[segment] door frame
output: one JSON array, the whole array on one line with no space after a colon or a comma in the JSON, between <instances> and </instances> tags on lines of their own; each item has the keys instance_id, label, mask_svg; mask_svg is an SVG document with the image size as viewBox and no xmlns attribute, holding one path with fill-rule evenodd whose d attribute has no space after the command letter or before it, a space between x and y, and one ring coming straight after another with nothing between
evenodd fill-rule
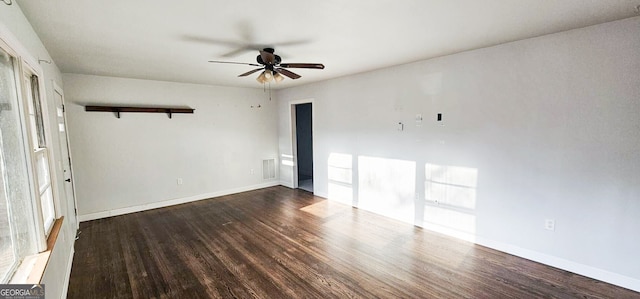
<instances>
[{"instance_id":1,"label":"door frame","mask_svg":"<svg viewBox=\"0 0 640 299\"><path fill-rule=\"evenodd\" d=\"M311 118L312 128L312 146L314 154L313 153L312 159L315 160L315 118L314 99L310 98L311 99L306 99L289 101L289 111L290 119L289 126L291 146L291 154L293 163L292 170L292 185L294 189L298 189L298 161L297 148L296 125L296 111L295 106L299 104L306 104L308 103L312 105L312 114ZM313 171L313 175L315 178L315 167Z\"/></svg>"},{"instance_id":2,"label":"door frame","mask_svg":"<svg viewBox=\"0 0 640 299\"><path fill-rule=\"evenodd\" d=\"M60 149L62 152L63 146L66 148L68 154L69 160L69 167L71 183L72 196L73 200L73 210L75 214L74 216L75 218L76 229L79 229L79 224L77 208L77 201L76 194L77 194L75 186L74 173L72 161L73 161L69 144L68 123L66 117L66 109L65 98L63 90L54 80L52 80L53 92L58 93L61 97L61 103L63 107L63 111L62 116L64 122L65 130L66 144L64 145L60 144ZM63 181L63 188L65 188L65 195L66 193L66 189ZM64 173L62 178L64 181ZM56 124L58 124L57 119L56 120ZM58 134L60 134L59 129L58 130ZM55 100L55 93L54 96L54 102ZM57 101L56 104L56 110L57 108ZM69 196L69 194L66 195Z\"/></svg>"}]
</instances>

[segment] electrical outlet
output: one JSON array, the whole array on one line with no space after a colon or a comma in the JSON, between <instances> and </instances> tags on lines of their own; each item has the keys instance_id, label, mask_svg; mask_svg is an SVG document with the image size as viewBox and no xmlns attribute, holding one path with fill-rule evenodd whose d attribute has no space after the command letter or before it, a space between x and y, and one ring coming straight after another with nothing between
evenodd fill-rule
<instances>
[{"instance_id":1,"label":"electrical outlet","mask_svg":"<svg viewBox=\"0 0 640 299\"><path fill-rule=\"evenodd\" d=\"M250 169L250 174L253 175L255 174L255 169Z\"/></svg>"},{"instance_id":2,"label":"electrical outlet","mask_svg":"<svg viewBox=\"0 0 640 299\"><path fill-rule=\"evenodd\" d=\"M544 226L545 229L547 230L554 231L555 229L555 220L551 219L545 219Z\"/></svg>"},{"instance_id":3,"label":"electrical outlet","mask_svg":"<svg viewBox=\"0 0 640 299\"><path fill-rule=\"evenodd\" d=\"M177 178L177 185L182 185L183 183L183 179L181 178Z\"/></svg>"}]
</instances>

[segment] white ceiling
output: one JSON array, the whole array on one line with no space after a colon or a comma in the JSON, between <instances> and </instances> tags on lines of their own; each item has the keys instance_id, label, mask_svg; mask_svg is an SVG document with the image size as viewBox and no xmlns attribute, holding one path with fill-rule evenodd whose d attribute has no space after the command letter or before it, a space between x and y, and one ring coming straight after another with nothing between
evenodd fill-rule
<instances>
[{"instance_id":1,"label":"white ceiling","mask_svg":"<svg viewBox=\"0 0 640 299\"><path fill-rule=\"evenodd\" d=\"M214 0L116 0L112 1L84 0L17 0L19 4L62 72L194 83L261 88L255 80L256 74L241 79L236 76L254 68L242 65L210 64L207 60L220 60L255 63L256 50L224 56L244 45L273 46L285 62L316 62L325 64L325 70L305 69L291 69L303 76L295 81L288 79L274 87L288 87L449 54L635 16L640 0L392 0L330 0L320 1L286 0L255 1L239 0L226 1Z\"/></svg>"}]
</instances>

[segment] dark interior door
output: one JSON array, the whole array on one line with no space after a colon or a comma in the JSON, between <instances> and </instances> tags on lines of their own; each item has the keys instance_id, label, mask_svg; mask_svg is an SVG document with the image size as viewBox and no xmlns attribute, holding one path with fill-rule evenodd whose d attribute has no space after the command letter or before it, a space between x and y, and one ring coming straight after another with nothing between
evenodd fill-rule
<instances>
[{"instance_id":1,"label":"dark interior door","mask_svg":"<svg viewBox=\"0 0 640 299\"><path fill-rule=\"evenodd\" d=\"M313 192L313 160L312 111L312 104L310 103L296 105L296 132L298 171L298 188L312 192Z\"/></svg>"}]
</instances>

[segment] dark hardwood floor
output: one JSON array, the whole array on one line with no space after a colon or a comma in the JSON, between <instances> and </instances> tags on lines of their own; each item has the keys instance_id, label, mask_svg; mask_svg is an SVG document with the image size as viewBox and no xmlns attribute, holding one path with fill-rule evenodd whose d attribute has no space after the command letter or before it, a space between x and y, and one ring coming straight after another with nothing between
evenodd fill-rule
<instances>
[{"instance_id":1,"label":"dark hardwood floor","mask_svg":"<svg viewBox=\"0 0 640 299\"><path fill-rule=\"evenodd\" d=\"M293 190L283 187L274 187L176 206L82 223L71 275L68 298L540 298L640 298L639 293L435 233L364 211L324 200L304 191Z\"/></svg>"}]
</instances>

